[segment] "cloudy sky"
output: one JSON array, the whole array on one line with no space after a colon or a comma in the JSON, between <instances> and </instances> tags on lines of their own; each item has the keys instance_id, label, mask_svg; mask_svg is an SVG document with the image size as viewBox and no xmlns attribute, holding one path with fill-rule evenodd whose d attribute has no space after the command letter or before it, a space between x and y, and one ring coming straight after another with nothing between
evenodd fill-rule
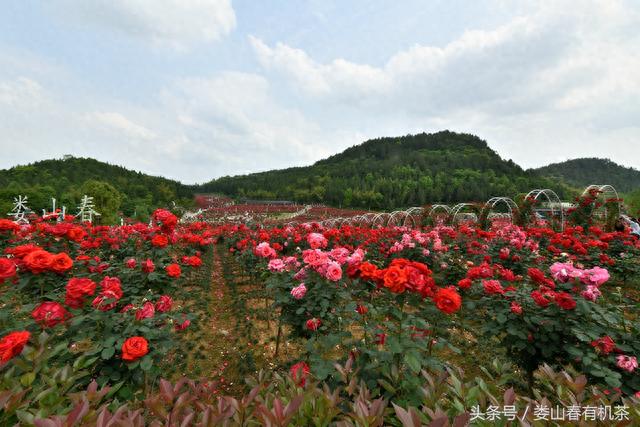
<instances>
[{"instance_id":1,"label":"cloudy sky","mask_svg":"<svg viewBox=\"0 0 640 427\"><path fill-rule=\"evenodd\" d=\"M574 1L336 0L282 1L221 0L5 0L0 7L0 168L68 154L87 156L191 183L226 175L308 164L370 138L447 129L477 134L505 158L510 158L527 168L575 157L600 156L640 169L640 1Z\"/></svg>"}]
</instances>

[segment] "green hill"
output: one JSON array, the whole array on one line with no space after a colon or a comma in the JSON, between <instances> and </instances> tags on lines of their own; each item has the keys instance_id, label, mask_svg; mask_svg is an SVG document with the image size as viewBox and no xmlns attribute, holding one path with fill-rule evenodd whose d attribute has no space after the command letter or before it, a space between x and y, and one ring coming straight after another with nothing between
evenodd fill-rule
<instances>
[{"instance_id":1,"label":"green hill","mask_svg":"<svg viewBox=\"0 0 640 427\"><path fill-rule=\"evenodd\" d=\"M59 205L66 205L70 213L75 213L81 197L85 194L98 197L97 191L106 194L100 196L105 200L96 200L106 215L105 222L113 222L117 212L122 212L125 216L146 219L153 207L168 206L173 200L177 203L192 203L192 192L190 187L169 179L152 176L88 158L78 158L66 156L65 159L45 160L0 171L0 212L10 212L12 198L19 194L29 196L28 206L39 214L43 208L51 209L50 197L55 197Z\"/></svg>"},{"instance_id":2,"label":"green hill","mask_svg":"<svg viewBox=\"0 0 640 427\"><path fill-rule=\"evenodd\" d=\"M512 196L536 188L547 187L554 188L562 198L567 191L565 187L539 175L534 171L526 171L510 160L504 160L481 139L472 135L443 131L439 133L410 135L394 138L380 138L367 141L307 167L298 167L239 176L219 178L199 187L198 192L217 192L236 197L294 200L300 202L317 202L335 206L375 209L391 209L437 202L485 201L492 196Z\"/></svg>"},{"instance_id":3,"label":"green hill","mask_svg":"<svg viewBox=\"0 0 640 427\"><path fill-rule=\"evenodd\" d=\"M576 187L583 188L592 184L609 184L613 186L621 193L628 193L640 188L640 172L636 169L622 166L608 159L594 158L579 158L557 163L556 163L536 169L539 174L545 176L555 179L562 180L568 184Z\"/></svg>"}]
</instances>

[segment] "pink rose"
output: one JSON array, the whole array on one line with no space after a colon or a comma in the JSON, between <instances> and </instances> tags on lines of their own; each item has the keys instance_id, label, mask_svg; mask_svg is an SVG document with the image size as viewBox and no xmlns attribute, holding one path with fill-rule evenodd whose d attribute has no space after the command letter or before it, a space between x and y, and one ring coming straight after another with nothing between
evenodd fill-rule
<instances>
[{"instance_id":1,"label":"pink rose","mask_svg":"<svg viewBox=\"0 0 640 427\"><path fill-rule=\"evenodd\" d=\"M342 270L340 266L337 262L333 261L327 264L326 275L326 277L328 280L336 282L342 278Z\"/></svg>"},{"instance_id":2,"label":"pink rose","mask_svg":"<svg viewBox=\"0 0 640 427\"><path fill-rule=\"evenodd\" d=\"M634 356L619 355L618 357L617 355L617 366L620 368L629 372L633 372L638 366L638 362L636 357Z\"/></svg>"},{"instance_id":3,"label":"pink rose","mask_svg":"<svg viewBox=\"0 0 640 427\"><path fill-rule=\"evenodd\" d=\"M586 290L584 290L581 294L585 299L590 301L595 302L600 295L601 297L601 292L596 285L588 285Z\"/></svg>"},{"instance_id":4,"label":"pink rose","mask_svg":"<svg viewBox=\"0 0 640 427\"><path fill-rule=\"evenodd\" d=\"M298 300L303 298L305 295L307 291L307 289L304 283L301 283L301 284L293 288L290 293L294 298Z\"/></svg>"},{"instance_id":5,"label":"pink rose","mask_svg":"<svg viewBox=\"0 0 640 427\"><path fill-rule=\"evenodd\" d=\"M608 270L599 267L595 267L588 270L584 270L581 279L582 283L589 285L599 286L609 280L610 276Z\"/></svg>"},{"instance_id":6,"label":"pink rose","mask_svg":"<svg viewBox=\"0 0 640 427\"><path fill-rule=\"evenodd\" d=\"M327 239L321 234L319 233L310 233L307 237L307 241L312 249L317 249L326 247L328 243Z\"/></svg>"},{"instance_id":7,"label":"pink rose","mask_svg":"<svg viewBox=\"0 0 640 427\"><path fill-rule=\"evenodd\" d=\"M281 260L283 259L276 258L269 261L268 266L269 271L274 272L280 272L284 271L285 267L285 263Z\"/></svg>"}]
</instances>

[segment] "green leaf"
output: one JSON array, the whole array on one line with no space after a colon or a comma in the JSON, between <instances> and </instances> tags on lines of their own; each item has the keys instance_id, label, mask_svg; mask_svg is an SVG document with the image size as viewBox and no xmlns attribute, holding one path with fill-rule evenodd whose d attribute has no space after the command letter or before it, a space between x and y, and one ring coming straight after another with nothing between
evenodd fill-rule
<instances>
[{"instance_id":1,"label":"green leaf","mask_svg":"<svg viewBox=\"0 0 640 427\"><path fill-rule=\"evenodd\" d=\"M31 385L35 379L35 372L29 372L21 376L20 381L25 387L27 387Z\"/></svg>"},{"instance_id":2,"label":"green leaf","mask_svg":"<svg viewBox=\"0 0 640 427\"><path fill-rule=\"evenodd\" d=\"M150 370L153 365L153 361L152 357L148 355L141 359L140 367L143 371L147 371Z\"/></svg>"},{"instance_id":3,"label":"green leaf","mask_svg":"<svg viewBox=\"0 0 640 427\"><path fill-rule=\"evenodd\" d=\"M103 349L101 353L101 357L103 360L107 360L114 356L115 352L115 348L113 347L107 347Z\"/></svg>"},{"instance_id":4,"label":"green leaf","mask_svg":"<svg viewBox=\"0 0 640 427\"><path fill-rule=\"evenodd\" d=\"M421 363L418 357L412 352L405 354L404 359L405 362L414 373L419 373L421 369Z\"/></svg>"}]
</instances>

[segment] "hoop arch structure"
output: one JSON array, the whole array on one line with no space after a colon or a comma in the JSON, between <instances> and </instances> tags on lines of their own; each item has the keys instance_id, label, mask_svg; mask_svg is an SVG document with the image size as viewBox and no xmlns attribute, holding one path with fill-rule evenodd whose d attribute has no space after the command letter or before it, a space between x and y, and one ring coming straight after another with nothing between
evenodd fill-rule
<instances>
[{"instance_id":1,"label":"hoop arch structure","mask_svg":"<svg viewBox=\"0 0 640 427\"><path fill-rule=\"evenodd\" d=\"M479 218L478 217L476 211L476 206L471 203L459 203L452 207L450 211L451 219L451 225L456 225L461 217L464 215L472 219L473 222L477 222ZM472 210L472 212L463 212L466 210Z\"/></svg>"},{"instance_id":2,"label":"hoop arch structure","mask_svg":"<svg viewBox=\"0 0 640 427\"><path fill-rule=\"evenodd\" d=\"M596 190L599 194L598 198L602 197L604 208L604 219L608 218L608 214L606 206L607 201L612 199L616 200L618 212L621 212L621 206L620 199L619 195L617 191L612 185L606 184L603 185L599 184L592 184L585 188L581 196L585 196L592 191Z\"/></svg>"},{"instance_id":3,"label":"hoop arch structure","mask_svg":"<svg viewBox=\"0 0 640 427\"><path fill-rule=\"evenodd\" d=\"M481 217L485 218L489 220L497 218L508 218L513 224L514 213L518 214L519 210L517 205L511 198L505 197L491 197L484 205L481 211ZM503 214L493 212L493 211L497 205L505 205L509 211Z\"/></svg>"},{"instance_id":4,"label":"hoop arch structure","mask_svg":"<svg viewBox=\"0 0 640 427\"><path fill-rule=\"evenodd\" d=\"M445 223L448 218L451 217L453 208L452 208L445 204L435 204L430 207L428 212L426 216L427 220L435 225L438 217L444 216L445 220L441 223ZM454 206L457 207L458 205Z\"/></svg>"},{"instance_id":5,"label":"hoop arch structure","mask_svg":"<svg viewBox=\"0 0 640 427\"><path fill-rule=\"evenodd\" d=\"M564 231L566 222L565 213L562 202L555 191L548 189L535 189L526 194L525 199L532 199L538 201L541 196L543 196L548 206L548 209L533 208L535 213L547 211L554 217L559 218L560 230Z\"/></svg>"}]
</instances>

